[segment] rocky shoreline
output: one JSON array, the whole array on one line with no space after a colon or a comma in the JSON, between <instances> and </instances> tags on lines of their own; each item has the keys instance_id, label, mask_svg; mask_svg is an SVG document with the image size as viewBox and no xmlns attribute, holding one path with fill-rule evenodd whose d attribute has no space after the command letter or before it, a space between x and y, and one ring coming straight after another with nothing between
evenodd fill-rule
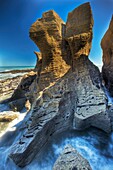
<instances>
[{"instance_id":1,"label":"rocky shoreline","mask_svg":"<svg viewBox=\"0 0 113 170\"><path fill-rule=\"evenodd\" d=\"M0 72L0 74L4 74L4 75L8 73L14 74L14 77L10 78L5 78L7 79L0 80L0 103L4 102L5 99L11 98L11 97L13 94L15 90L15 88L16 90L19 84L20 84L22 79L25 75L31 73L29 72L34 72L34 69L26 69L24 70L14 70L2 72ZM15 74L19 73L21 74L19 76Z\"/></svg>"},{"instance_id":2,"label":"rocky shoreline","mask_svg":"<svg viewBox=\"0 0 113 170\"><path fill-rule=\"evenodd\" d=\"M27 122L27 126L24 126L24 133L19 139L11 148L9 156L19 167L24 167L32 161L36 155L40 155L42 149L53 136L53 139L56 135L70 130L77 130L81 131L87 128L94 127L102 130L107 133L110 133L113 129L113 106L109 106L107 97L104 88L103 83L104 81L106 86L106 81L103 67L103 80L99 70L88 58L91 48L93 33L93 17L91 8L89 3L85 3L68 14L67 22L65 24L55 11L51 10L42 14L42 18L37 20L30 28L30 38L33 40L40 50L40 52L35 52L37 59L35 70L37 72L31 72L23 76L17 77L13 79L13 83L11 85L12 79L8 79L7 81L2 81L1 87L1 94L8 95L10 94L10 98L8 101L10 108L14 111L20 111L25 107L29 110L31 114ZM87 170L91 168L88 162L78 153L69 146L61 155L56 162L53 169L59 169L61 163L63 158L63 165L62 170L71 170L83 168ZM81 161L83 164L78 165ZM71 157L73 163L71 164ZM104 48L103 42L102 47Z\"/></svg>"}]
</instances>

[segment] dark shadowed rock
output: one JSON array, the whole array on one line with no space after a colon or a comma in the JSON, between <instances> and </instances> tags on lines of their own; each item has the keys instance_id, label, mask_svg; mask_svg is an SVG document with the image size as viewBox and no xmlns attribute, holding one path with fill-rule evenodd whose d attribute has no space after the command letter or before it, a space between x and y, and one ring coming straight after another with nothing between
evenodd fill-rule
<instances>
[{"instance_id":1,"label":"dark shadowed rock","mask_svg":"<svg viewBox=\"0 0 113 170\"><path fill-rule=\"evenodd\" d=\"M112 96L113 96L113 17L112 17L109 27L103 38L101 42L101 46L103 50L103 66L102 70L103 78L105 82L105 84Z\"/></svg>"},{"instance_id":2,"label":"dark shadowed rock","mask_svg":"<svg viewBox=\"0 0 113 170\"><path fill-rule=\"evenodd\" d=\"M14 111L21 111L24 107L27 100L28 99L32 101L33 94L31 89L30 89L32 86L32 82L33 84L36 78L36 74L35 72L31 72L27 74L23 76L23 77L20 83L16 89L15 90L12 96L9 100L9 104L10 108Z\"/></svg>"},{"instance_id":3,"label":"dark shadowed rock","mask_svg":"<svg viewBox=\"0 0 113 170\"><path fill-rule=\"evenodd\" d=\"M61 154L57 160L54 165L53 170L92 170L92 167L91 169L90 165L87 160L80 155L75 149L70 146L72 145L67 145L64 150Z\"/></svg>"},{"instance_id":4,"label":"dark shadowed rock","mask_svg":"<svg viewBox=\"0 0 113 170\"><path fill-rule=\"evenodd\" d=\"M82 55L88 56L91 48L92 37L93 33L92 32L93 24L93 20L91 8L89 3L86 3L82 5L75 9L71 12L68 15L68 19L66 25L66 33L65 37L67 42L68 42L70 47L73 60L73 68L75 63L77 58L78 58Z\"/></svg>"}]
</instances>

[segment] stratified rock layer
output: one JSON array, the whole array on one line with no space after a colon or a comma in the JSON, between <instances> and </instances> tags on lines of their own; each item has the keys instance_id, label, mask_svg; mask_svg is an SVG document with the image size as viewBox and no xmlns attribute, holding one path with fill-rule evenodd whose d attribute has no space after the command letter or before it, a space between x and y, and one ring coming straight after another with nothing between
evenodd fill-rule
<instances>
[{"instance_id":1,"label":"stratified rock layer","mask_svg":"<svg viewBox=\"0 0 113 170\"><path fill-rule=\"evenodd\" d=\"M62 19L52 10L44 13L41 19L39 19L31 26L30 31L30 36L31 38L36 44L40 50L42 55L42 66L40 72L40 77L38 83L38 85L39 91L44 89L44 88L48 86L53 82L61 77L66 73L69 68L69 67L63 59L62 56L62 30L64 22L63 23Z\"/></svg>"},{"instance_id":2,"label":"stratified rock layer","mask_svg":"<svg viewBox=\"0 0 113 170\"><path fill-rule=\"evenodd\" d=\"M104 93L102 90L101 85L100 74L98 68L91 63L86 56L82 56L77 60L76 67L76 71L74 72L70 71L61 79L54 84L54 85L40 93L40 95L32 112L32 115L29 121L29 126L27 130L26 128L26 132L21 138L13 147L10 156L16 163L17 165L22 166L29 164L36 154L39 154L44 146L50 138L52 136L58 133L71 129L82 130L91 126L99 128L109 133L111 129L110 123L110 119L108 114L106 111L106 98Z\"/></svg>"},{"instance_id":3,"label":"stratified rock layer","mask_svg":"<svg viewBox=\"0 0 113 170\"><path fill-rule=\"evenodd\" d=\"M91 169L90 165L87 160L80 155L76 150L69 145L67 145L62 153L57 160L54 165L53 170L92 170L92 167Z\"/></svg>"},{"instance_id":4,"label":"stratified rock layer","mask_svg":"<svg viewBox=\"0 0 113 170\"><path fill-rule=\"evenodd\" d=\"M35 42L41 50L42 59L42 63L40 63L39 69L36 80L32 84L32 94L34 89L37 85L37 98L35 98L35 102L34 106L32 110L32 115L28 122L29 125L25 133L17 143L13 146L11 151L10 156L15 162L18 165L22 167L30 163L37 153L39 155L42 149L51 137L58 133L71 129L82 130L92 126L103 130L106 132L111 132L111 124L108 112L106 110L106 97L103 91L101 81L99 69L89 60L87 56L89 53L91 46L93 21L92 16L91 9L89 3L87 3L75 9L69 16L66 26L66 28L63 24L63 30L61 29L62 21L54 11L51 11L44 13L42 19L37 20L32 26L30 30L30 36ZM84 42L83 48L78 49L74 51L72 40L70 43L70 37L76 37L76 34L78 39L74 39L74 44L81 44L81 36L86 37L82 39ZM74 18L79 18L81 22L79 22ZM73 25L74 20L77 24ZM77 31L74 30L77 28ZM72 31L72 34L69 33Z\"/></svg>"},{"instance_id":5,"label":"stratified rock layer","mask_svg":"<svg viewBox=\"0 0 113 170\"><path fill-rule=\"evenodd\" d=\"M113 96L113 17L112 17L109 27L103 38L101 42L101 46L103 50L103 66L102 70L103 78L105 82L105 84L112 96Z\"/></svg>"},{"instance_id":6,"label":"stratified rock layer","mask_svg":"<svg viewBox=\"0 0 113 170\"><path fill-rule=\"evenodd\" d=\"M80 57L82 55L88 56L91 48L92 36L93 19L92 14L91 8L89 3L86 3L80 6L76 9L75 9L71 12L68 15L68 19L66 25L66 33L65 38L69 45L71 50L72 57L73 63L73 68L76 62L76 59Z\"/></svg>"}]
</instances>

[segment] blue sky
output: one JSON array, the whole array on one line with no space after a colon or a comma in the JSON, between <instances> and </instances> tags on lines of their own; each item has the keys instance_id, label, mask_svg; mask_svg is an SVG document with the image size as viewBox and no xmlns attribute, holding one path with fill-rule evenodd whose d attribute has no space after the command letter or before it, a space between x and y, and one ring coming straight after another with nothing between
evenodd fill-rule
<instances>
[{"instance_id":1,"label":"blue sky","mask_svg":"<svg viewBox=\"0 0 113 170\"><path fill-rule=\"evenodd\" d=\"M31 39L30 41L29 34L29 29L32 23L37 19L41 17L42 13L48 10L52 9L56 11L64 21L66 21L68 12L72 11L75 8L81 4L89 1L84 0L0 0L0 66L22 66L35 65L36 59L36 58L33 52L35 50L37 51L38 49ZM89 0L91 4L94 20L94 28L93 30L94 32L92 48L90 55L90 58L94 63L98 64L102 64L102 51L100 45L101 40L109 25L113 12L113 0Z\"/></svg>"}]
</instances>

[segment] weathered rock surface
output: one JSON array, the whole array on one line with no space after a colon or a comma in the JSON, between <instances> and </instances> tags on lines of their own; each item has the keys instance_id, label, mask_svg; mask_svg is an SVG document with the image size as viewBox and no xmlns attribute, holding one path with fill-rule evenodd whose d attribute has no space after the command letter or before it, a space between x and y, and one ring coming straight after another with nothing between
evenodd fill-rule
<instances>
[{"instance_id":1,"label":"weathered rock surface","mask_svg":"<svg viewBox=\"0 0 113 170\"><path fill-rule=\"evenodd\" d=\"M103 38L101 42L101 46L103 50L103 66L102 70L103 78L105 82L105 84L107 88L113 97L113 17L112 17L109 27Z\"/></svg>"},{"instance_id":2,"label":"weathered rock surface","mask_svg":"<svg viewBox=\"0 0 113 170\"><path fill-rule=\"evenodd\" d=\"M23 167L31 162L35 155L40 153L42 149L51 137L58 133L71 129L82 130L92 126L103 130L106 132L111 132L111 123L109 114L106 110L106 106L107 102L105 94L102 88L101 78L99 70L88 58L87 56L89 53L91 47L92 33L92 25L93 27L91 9L88 2L86 4L81 6L76 9L69 15L68 19L67 26L63 25L63 37L61 31L61 26L63 22L54 11L51 11L44 13L42 19L37 20L32 26L30 30L30 35L33 40L37 45L41 51L42 59L41 68L36 78L32 84L32 92L36 88L38 93L32 110L32 115L28 121L29 127L27 128L25 133L20 139L12 148L10 156L18 166ZM69 41L70 37L76 37L76 34L78 39L75 38L74 43L79 45L79 43L82 44L81 37L83 36L84 45L76 50L73 47L72 41ZM78 13L79 15L80 22L81 23L77 22ZM72 20L76 21L76 24L76 25L73 24ZM70 35L71 28L73 33ZM72 21L72 28L70 27L71 23ZM73 31L76 29L77 24L77 31ZM84 20L81 20L83 16ZM69 17L71 21L69 23ZM82 26L83 30L80 30ZM77 36L80 34L82 36Z\"/></svg>"},{"instance_id":3,"label":"weathered rock surface","mask_svg":"<svg viewBox=\"0 0 113 170\"><path fill-rule=\"evenodd\" d=\"M14 91L18 86L21 81L23 76L16 76L18 77L10 78L9 78L5 80L0 80L0 102L1 102L6 99L11 97L14 92Z\"/></svg>"},{"instance_id":4,"label":"weathered rock surface","mask_svg":"<svg viewBox=\"0 0 113 170\"><path fill-rule=\"evenodd\" d=\"M86 3L80 6L76 9L75 9L71 12L68 15L68 19L66 25L66 31L65 38L69 45L71 50L72 57L73 67L75 67L76 59L80 57L82 55L88 56L91 48L92 36L93 36L92 34L93 20L91 8L89 3Z\"/></svg>"},{"instance_id":5,"label":"weathered rock surface","mask_svg":"<svg viewBox=\"0 0 113 170\"><path fill-rule=\"evenodd\" d=\"M110 119L108 114L106 111L106 97L101 87L101 82L99 78L99 71L97 67L92 64L86 56L80 57L77 61L76 70L75 72L69 71L64 77L58 81L52 86L49 88L44 90L40 95L33 110L32 115L29 121L29 126L25 134L21 138L13 147L10 156L16 163L17 165L22 166L28 165L37 153L38 155L41 151L41 148L46 144L50 137L56 134L66 130L71 129L82 130L91 126L99 128L109 133L111 129Z\"/></svg>"},{"instance_id":6,"label":"weathered rock surface","mask_svg":"<svg viewBox=\"0 0 113 170\"><path fill-rule=\"evenodd\" d=\"M7 111L6 113L5 111L1 113L0 116L0 122L10 122L19 117L19 114L11 112L12 111Z\"/></svg>"},{"instance_id":7,"label":"weathered rock surface","mask_svg":"<svg viewBox=\"0 0 113 170\"><path fill-rule=\"evenodd\" d=\"M40 79L39 77L38 85L39 91L50 85L50 83L51 83L63 76L67 71L69 68L69 67L63 59L62 56L62 39L63 33L62 31L64 23L60 17L52 10L49 11L44 13L41 19L39 19L31 26L30 31L30 36L31 38L36 44L40 50L42 55L42 65L39 75L40 73Z\"/></svg>"},{"instance_id":8,"label":"weathered rock surface","mask_svg":"<svg viewBox=\"0 0 113 170\"><path fill-rule=\"evenodd\" d=\"M36 73L35 72L31 72L27 74L23 76L23 77L19 85L18 86L15 90L12 96L9 100L9 104L10 108L14 111L20 111L24 108L26 101L30 98L32 98L33 94L31 94L30 87L34 81L36 77Z\"/></svg>"},{"instance_id":9,"label":"weathered rock surface","mask_svg":"<svg viewBox=\"0 0 113 170\"><path fill-rule=\"evenodd\" d=\"M87 160L80 155L75 149L70 146L72 145L67 145L62 153L57 160L54 165L53 170L91 170L92 168L91 169L90 165Z\"/></svg>"}]
</instances>

